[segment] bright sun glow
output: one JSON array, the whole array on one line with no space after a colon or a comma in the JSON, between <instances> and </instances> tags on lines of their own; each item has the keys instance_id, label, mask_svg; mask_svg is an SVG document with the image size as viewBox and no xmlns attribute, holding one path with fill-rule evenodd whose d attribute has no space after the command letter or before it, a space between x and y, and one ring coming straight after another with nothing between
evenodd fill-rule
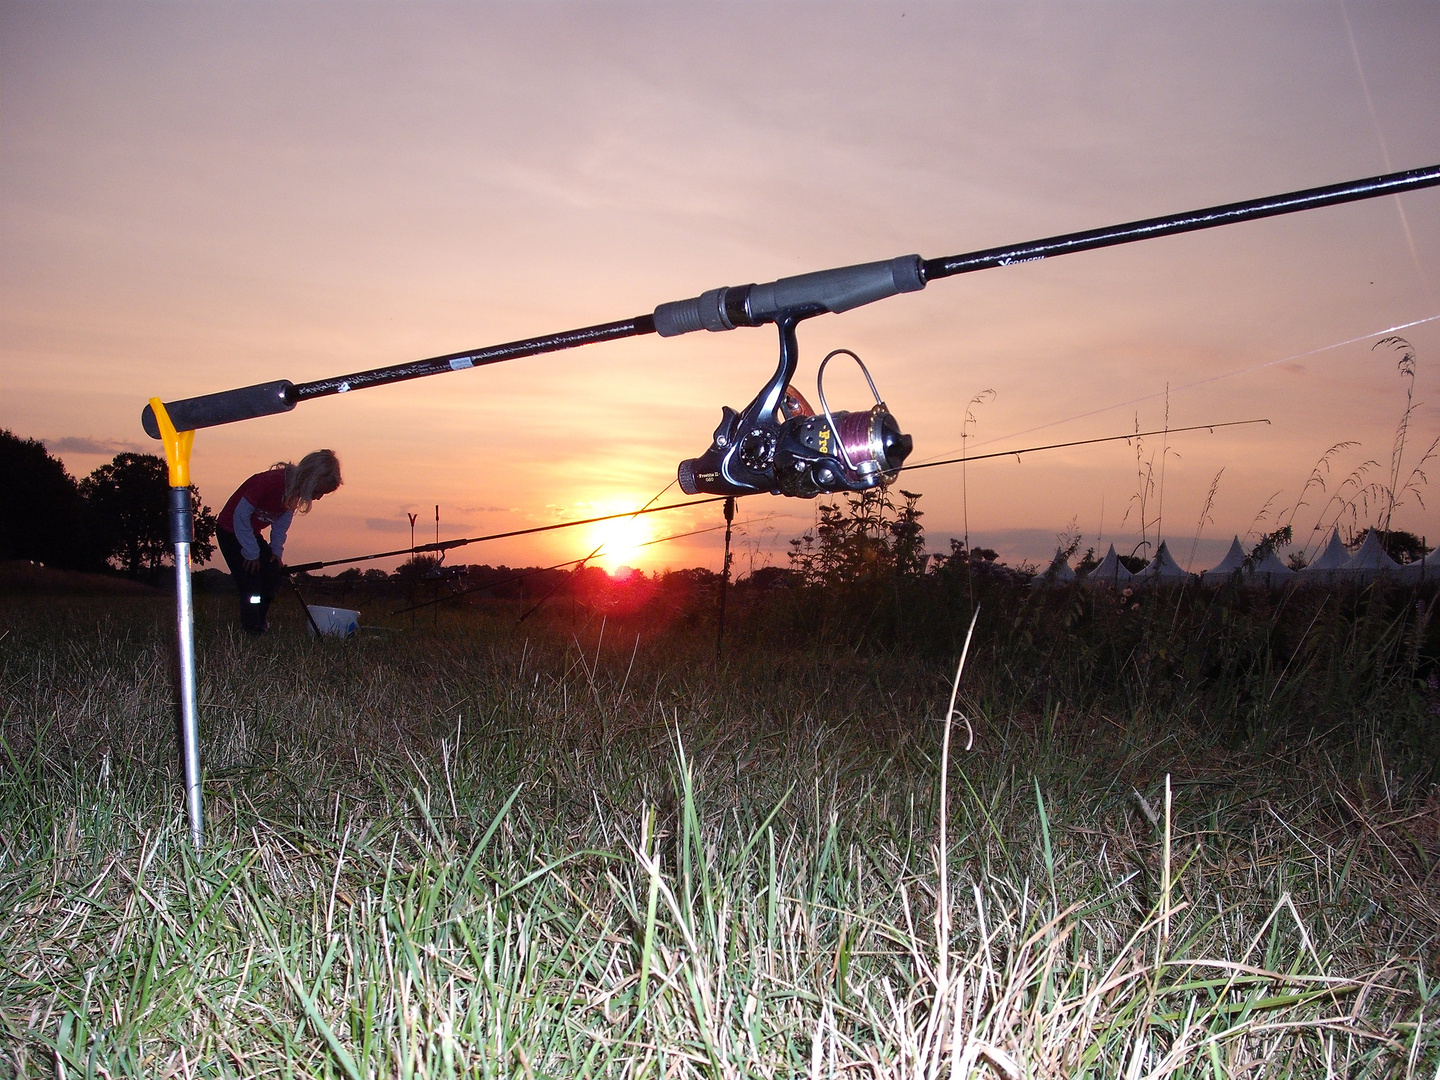
<instances>
[{"instance_id":1,"label":"bright sun glow","mask_svg":"<svg viewBox=\"0 0 1440 1080\"><path fill-rule=\"evenodd\" d=\"M591 547L603 542L604 546L593 562L613 574L619 566L637 567L638 563L650 550L641 546L656 537L651 520L647 517L621 518L595 525L592 530Z\"/></svg>"}]
</instances>

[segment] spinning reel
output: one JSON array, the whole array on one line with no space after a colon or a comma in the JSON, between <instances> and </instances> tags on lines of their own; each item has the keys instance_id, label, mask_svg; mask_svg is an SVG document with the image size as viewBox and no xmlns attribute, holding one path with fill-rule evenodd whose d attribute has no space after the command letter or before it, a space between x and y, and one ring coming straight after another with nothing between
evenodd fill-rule
<instances>
[{"instance_id":1,"label":"spinning reel","mask_svg":"<svg viewBox=\"0 0 1440 1080\"><path fill-rule=\"evenodd\" d=\"M799 363L794 314L775 319L780 333L780 360L775 374L742 413L725 406L710 447L697 458L683 460L678 467L678 483L686 494L742 495L763 492L811 499L823 492L862 491L888 484L913 448L911 436L904 434L880 397L868 370L856 354L844 349L833 350L820 364L816 382L821 411L819 416L790 384ZM864 412L830 411L823 390L823 373L828 362L839 353L851 357L862 370L876 403Z\"/></svg>"}]
</instances>

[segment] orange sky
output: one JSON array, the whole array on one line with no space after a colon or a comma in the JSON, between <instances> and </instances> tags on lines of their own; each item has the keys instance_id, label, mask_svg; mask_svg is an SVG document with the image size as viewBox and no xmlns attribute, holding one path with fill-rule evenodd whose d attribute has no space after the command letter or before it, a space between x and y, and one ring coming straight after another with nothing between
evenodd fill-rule
<instances>
[{"instance_id":1,"label":"orange sky","mask_svg":"<svg viewBox=\"0 0 1440 1080\"><path fill-rule=\"evenodd\" d=\"M151 394L171 399L286 377L297 382L641 314L705 289L916 252L932 257L1440 162L1440 7L1433 3L1169 4L26 4L0 2L0 426L45 441L80 476L120 449L153 449L137 419ZM967 402L987 388L969 443L975 452L1162 426L1188 424L1267 416L1272 425L1175 438L1150 505L1180 561L1215 562L1232 534L1263 531L1291 507L1317 458L1339 441L1330 487L1368 459L1382 478L1405 397L1392 352L1372 347L1383 330L1406 322L1420 363L1407 473L1440 427L1440 191L1434 190L934 282L923 292L802 324L799 386L809 396L820 356L843 345L863 356L921 460L958 454ZM775 366L774 330L623 341L309 403L289 414L199 433L193 475L215 509L250 471L323 445L341 453L347 484L292 530L289 561L355 554L408 543L407 511L419 513L417 536L449 538L585 517L645 503L707 444L723 403L742 408ZM1090 543L1138 542L1136 449L1123 443L969 466L914 473L933 551L963 530L1014 559L1043 559L1072 520ZM813 520L814 504L761 496L741 502L738 568L783 561L784 542ZM537 564L585 555L603 537L581 529L460 550L450 561ZM718 565L719 532L625 556L643 567ZM630 541L717 524L711 508L650 517ZM1440 538L1435 497L1399 509L1397 524ZM865 406L863 382L838 369L829 396L841 406ZM1208 490L1222 468L1209 519L1195 537ZM1324 495L1294 521L1308 535Z\"/></svg>"}]
</instances>

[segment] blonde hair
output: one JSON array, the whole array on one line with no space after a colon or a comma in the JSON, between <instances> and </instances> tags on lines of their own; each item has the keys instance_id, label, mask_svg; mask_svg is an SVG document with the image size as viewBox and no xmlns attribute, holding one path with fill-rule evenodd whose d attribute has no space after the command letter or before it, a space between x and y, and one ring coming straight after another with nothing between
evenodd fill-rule
<instances>
[{"instance_id":1,"label":"blonde hair","mask_svg":"<svg viewBox=\"0 0 1440 1080\"><path fill-rule=\"evenodd\" d=\"M285 504L303 514L308 513L317 495L330 494L342 484L339 460L332 450L320 449L305 455L298 464L289 462L277 462L271 469L283 469L285 473Z\"/></svg>"}]
</instances>

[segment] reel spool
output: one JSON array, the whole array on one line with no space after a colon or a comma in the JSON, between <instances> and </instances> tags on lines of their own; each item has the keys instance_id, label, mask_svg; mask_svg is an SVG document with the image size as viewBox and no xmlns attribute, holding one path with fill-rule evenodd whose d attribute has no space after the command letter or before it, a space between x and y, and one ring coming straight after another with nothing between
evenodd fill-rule
<instances>
[{"instance_id":1,"label":"reel spool","mask_svg":"<svg viewBox=\"0 0 1440 1080\"><path fill-rule=\"evenodd\" d=\"M678 467L678 483L686 494L742 495L762 492L804 498L842 491L863 491L888 484L913 448L911 436L904 434L882 400L864 363L849 349L835 349L823 359L816 377L821 412L818 416L790 382L799 360L794 328L798 317L789 314L776 320L780 331L780 360L775 374L742 413L725 406L710 447L700 457L683 460ZM824 369L835 355L849 355L862 370L874 398L874 405L866 411L833 411L828 407L823 388Z\"/></svg>"}]
</instances>

